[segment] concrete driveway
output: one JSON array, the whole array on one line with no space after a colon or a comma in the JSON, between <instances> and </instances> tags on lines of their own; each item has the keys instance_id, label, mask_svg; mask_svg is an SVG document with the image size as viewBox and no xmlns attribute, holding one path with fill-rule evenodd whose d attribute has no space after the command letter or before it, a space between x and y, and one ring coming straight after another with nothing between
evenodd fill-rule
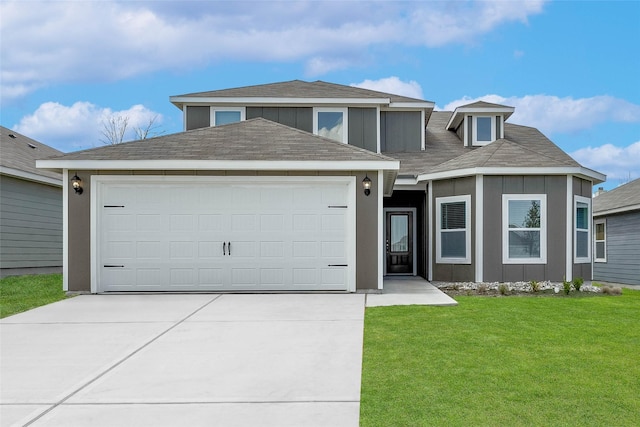
<instances>
[{"instance_id":1,"label":"concrete driveway","mask_svg":"<svg viewBox=\"0 0 640 427\"><path fill-rule=\"evenodd\" d=\"M89 295L76 297L4 319L0 322L1 364L0 425L67 426L256 426L358 426L359 412L364 306L364 294L219 294L194 295Z\"/></svg>"}]
</instances>

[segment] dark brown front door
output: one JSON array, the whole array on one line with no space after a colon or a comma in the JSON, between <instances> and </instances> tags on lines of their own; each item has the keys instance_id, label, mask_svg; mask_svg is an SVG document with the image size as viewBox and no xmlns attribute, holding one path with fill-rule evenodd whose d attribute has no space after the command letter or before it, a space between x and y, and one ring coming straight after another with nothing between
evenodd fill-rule
<instances>
[{"instance_id":1,"label":"dark brown front door","mask_svg":"<svg viewBox=\"0 0 640 427\"><path fill-rule=\"evenodd\" d=\"M386 213L386 258L387 274L413 274L413 213L410 211L391 211Z\"/></svg>"}]
</instances>

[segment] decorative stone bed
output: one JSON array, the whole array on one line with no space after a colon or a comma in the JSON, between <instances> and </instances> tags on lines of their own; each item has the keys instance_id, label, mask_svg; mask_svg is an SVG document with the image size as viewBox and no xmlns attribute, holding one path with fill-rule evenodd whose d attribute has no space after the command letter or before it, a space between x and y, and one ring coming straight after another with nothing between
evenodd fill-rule
<instances>
[{"instance_id":1,"label":"decorative stone bed","mask_svg":"<svg viewBox=\"0 0 640 427\"><path fill-rule=\"evenodd\" d=\"M431 284L451 296L462 295L508 296L509 295L566 295L563 284L559 282L542 281L538 282L437 282L435 281ZM577 291L573 285L570 289L570 294L619 294L620 288L603 287L595 286L585 283ZM533 288L537 285L537 289Z\"/></svg>"}]
</instances>

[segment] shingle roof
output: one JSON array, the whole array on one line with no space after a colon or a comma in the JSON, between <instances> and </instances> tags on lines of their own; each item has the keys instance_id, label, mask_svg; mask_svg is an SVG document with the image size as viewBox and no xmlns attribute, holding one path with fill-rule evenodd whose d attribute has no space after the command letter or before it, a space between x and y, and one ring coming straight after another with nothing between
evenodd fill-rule
<instances>
[{"instance_id":1,"label":"shingle roof","mask_svg":"<svg viewBox=\"0 0 640 427\"><path fill-rule=\"evenodd\" d=\"M603 193L593 198L593 209L594 215L614 210L620 211L640 209L640 178L633 181L629 182L614 189Z\"/></svg>"},{"instance_id":2,"label":"shingle roof","mask_svg":"<svg viewBox=\"0 0 640 427\"><path fill-rule=\"evenodd\" d=\"M270 98L371 98L388 98L393 102L425 102L424 100L349 86L330 83L322 81L308 82L297 80L291 81L226 89L193 93L178 95L180 97L192 97L239 98L252 97L261 98L265 97Z\"/></svg>"},{"instance_id":3,"label":"shingle roof","mask_svg":"<svg viewBox=\"0 0 640 427\"><path fill-rule=\"evenodd\" d=\"M58 155L63 153L55 149L12 130L4 127L0 125L0 166L24 172L58 180L62 180L62 175L57 172L39 169L36 168L36 160Z\"/></svg>"},{"instance_id":4,"label":"shingle roof","mask_svg":"<svg viewBox=\"0 0 640 427\"><path fill-rule=\"evenodd\" d=\"M482 167L581 167L578 163L535 128L511 124L505 124L505 138L482 147L465 147L455 132L447 130L446 126L451 116L452 112L434 112L427 126L426 139L426 150L416 153L385 153L401 161L399 175L409 175L414 176L431 173Z\"/></svg>"},{"instance_id":5,"label":"shingle roof","mask_svg":"<svg viewBox=\"0 0 640 427\"><path fill-rule=\"evenodd\" d=\"M475 102L459 106L458 108L512 108L512 107L504 105L486 102L484 101L477 101Z\"/></svg>"},{"instance_id":6,"label":"shingle roof","mask_svg":"<svg viewBox=\"0 0 640 427\"><path fill-rule=\"evenodd\" d=\"M315 135L261 118L257 118L236 123L214 127L209 127L137 141L79 151L52 158L50 160L168 160L281 161L394 161L394 159L362 149Z\"/></svg>"}]
</instances>

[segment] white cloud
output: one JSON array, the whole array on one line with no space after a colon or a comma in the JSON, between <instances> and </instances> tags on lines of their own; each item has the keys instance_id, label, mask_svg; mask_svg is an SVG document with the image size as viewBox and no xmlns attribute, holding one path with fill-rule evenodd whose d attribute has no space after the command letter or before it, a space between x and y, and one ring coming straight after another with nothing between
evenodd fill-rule
<instances>
[{"instance_id":1,"label":"white cloud","mask_svg":"<svg viewBox=\"0 0 640 427\"><path fill-rule=\"evenodd\" d=\"M571 156L580 163L585 166L603 173L607 175L607 183L620 183L630 179L632 180L640 177L640 140L625 147L619 147L611 144L607 144L600 146L583 148L573 152Z\"/></svg>"},{"instance_id":2,"label":"white cloud","mask_svg":"<svg viewBox=\"0 0 640 427\"><path fill-rule=\"evenodd\" d=\"M162 122L162 116L139 104L131 106L128 110L113 111L109 108L102 108L88 102L77 102L70 106L66 106L55 102L46 102L39 106L33 114L23 117L13 130L65 152L94 147L104 145L100 140L105 138L101 133L103 129L103 120L112 115L118 115L129 119L129 130L125 136L125 140L135 140L134 128L139 127L145 128L151 119L156 118L155 124L159 126Z\"/></svg>"},{"instance_id":3,"label":"white cloud","mask_svg":"<svg viewBox=\"0 0 640 427\"><path fill-rule=\"evenodd\" d=\"M640 106L621 99L605 95L586 98L559 97L547 95L529 95L522 97L511 97L507 98L493 94L474 98L465 97L451 102L445 106L444 110L452 111L459 106L481 100L515 107L515 112L509 120L510 122L535 127L548 135L555 133L569 133L591 128L598 124L606 122L640 122Z\"/></svg>"},{"instance_id":4,"label":"white cloud","mask_svg":"<svg viewBox=\"0 0 640 427\"><path fill-rule=\"evenodd\" d=\"M16 99L49 84L85 81L112 81L159 70L199 67L215 61L236 60L265 61L305 61L308 75L316 75L351 66L360 66L375 54L375 48L396 44L432 47L455 43L476 44L479 37L508 22L526 22L528 17L542 11L543 1L516 2L492 1L457 2L275 2L200 2L129 2L125 1L97 2L34 2L13 0L0 2L2 48L1 67L2 97L4 101Z\"/></svg>"},{"instance_id":5,"label":"white cloud","mask_svg":"<svg viewBox=\"0 0 640 427\"><path fill-rule=\"evenodd\" d=\"M373 90L393 94L405 96L419 99L423 99L423 91L421 85L415 81L412 80L407 82L401 80L395 76L384 78L377 80L364 80L363 82L350 84L351 86Z\"/></svg>"}]
</instances>

